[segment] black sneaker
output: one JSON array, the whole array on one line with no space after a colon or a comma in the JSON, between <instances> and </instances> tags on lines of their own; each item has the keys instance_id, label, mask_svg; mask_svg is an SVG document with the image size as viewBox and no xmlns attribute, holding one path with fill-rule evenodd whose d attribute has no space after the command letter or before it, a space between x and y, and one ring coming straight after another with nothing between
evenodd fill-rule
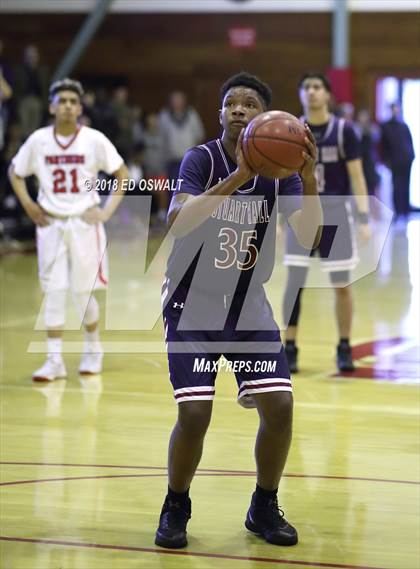
<instances>
[{"instance_id":1,"label":"black sneaker","mask_svg":"<svg viewBox=\"0 0 420 569\"><path fill-rule=\"evenodd\" d=\"M277 498L270 500L268 504L260 505L256 504L255 492L252 497L251 505L248 511L245 525L248 530L256 534L261 536L269 543L277 545L288 546L295 545L298 541L298 535L296 529L288 523L284 516L284 513L278 506Z\"/></svg>"},{"instance_id":2,"label":"black sneaker","mask_svg":"<svg viewBox=\"0 0 420 569\"><path fill-rule=\"evenodd\" d=\"M343 346L344 345L337 345L337 354L336 358L339 371L344 372L351 372L355 371L355 366L352 357L352 351L351 347L347 345Z\"/></svg>"},{"instance_id":3,"label":"black sneaker","mask_svg":"<svg viewBox=\"0 0 420 569\"><path fill-rule=\"evenodd\" d=\"M297 358L298 352L298 348L295 346L287 345L286 343L285 347L285 351L288 363L289 369L291 373L298 373Z\"/></svg>"},{"instance_id":4,"label":"black sneaker","mask_svg":"<svg viewBox=\"0 0 420 569\"><path fill-rule=\"evenodd\" d=\"M173 549L187 547L187 534L186 529L187 523L191 516L191 501L189 498L186 508L176 502L172 502L166 497L161 513L159 522L159 526L156 533L155 544L162 547Z\"/></svg>"}]
</instances>

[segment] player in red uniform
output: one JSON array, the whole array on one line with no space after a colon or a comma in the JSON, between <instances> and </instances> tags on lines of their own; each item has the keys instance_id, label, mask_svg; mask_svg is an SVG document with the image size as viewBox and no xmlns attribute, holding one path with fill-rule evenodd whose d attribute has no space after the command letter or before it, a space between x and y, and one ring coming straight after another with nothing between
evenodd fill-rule
<instances>
[{"instance_id":1,"label":"player in red uniform","mask_svg":"<svg viewBox=\"0 0 420 569\"><path fill-rule=\"evenodd\" d=\"M55 120L53 125L38 129L25 141L12 161L9 171L11 184L25 211L36 225L37 247L40 283L45 294L45 323L47 330L48 355L45 364L32 375L34 380L52 381L67 375L62 355L62 333L65 322L66 292L70 288L85 329L85 344L79 368L80 373L101 373L103 353L99 338L99 305L91 291L107 287L107 269L106 238L103 224L111 217L123 197L120 186L123 179L127 179L128 171L115 147L101 132L78 123L82 110L83 89L79 82L69 79L63 79L52 84L50 88L50 111ZM94 187L99 170L114 176L117 185L103 208L99 208L100 198ZM31 199L26 188L25 177L34 175L38 178L39 190L36 203Z\"/></svg>"}]
</instances>

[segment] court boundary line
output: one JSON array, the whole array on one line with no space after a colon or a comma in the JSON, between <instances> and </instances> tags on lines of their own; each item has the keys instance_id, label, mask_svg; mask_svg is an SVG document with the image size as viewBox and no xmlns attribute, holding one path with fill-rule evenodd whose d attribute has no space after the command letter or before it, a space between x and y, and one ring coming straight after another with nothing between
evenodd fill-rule
<instances>
[{"instance_id":1,"label":"court boundary line","mask_svg":"<svg viewBox=\"0 0 420 569\"><path fill-rule=\"evenodd\" d=\"M68 463L54 463L34 462L0 461L0 465L21 466L45 466L85 468L103 468L153 470L167 471L167 467L150 466L109 465L84 464ZM302 474L291 473L287 474L283 474L283 478L307 478L333 480L345 480L367 482L385 483L415 485L420 485L420 481L409 480L387 479L368 477L358 477L354 476L350 477L335 475L324 475ZM256 476L256 471L219 469L212 469L198 468L196 474L207 475L217 474L229 476ZM7 481L7 483L0 483L0 486L14 484ZM41 481L53 480L55 479L44 479ZM128 477L137 475L125 475ZM76 477L82 479L85 477ZM19 482L24 484L24 481Z\"/></svg>"},{"instance_id":2,"label":"court boundary line","mask_svg":"<svg viewBox=\"0 0 420 569\"><path fill-rule=\"evenodd\" d=\"M383 567L365 566L323 562L317 562L301 560L291 560L275 558L231 555L218 553L211 553L173 550L128 546L122 546L107 544L89 543L47 539L26 538L22 538L11 536L0 536L0 540L5 541L12 541L24 543L29 543L49 545L58 545L72 547L114 550L121 551L151 553L165 555L175 555L187 557L196 557L220 559L226 559L236 561L244 561L268 563L285 564L308 567L317 567L329 569L387 569Z\"/></svg>"}]
</instances>

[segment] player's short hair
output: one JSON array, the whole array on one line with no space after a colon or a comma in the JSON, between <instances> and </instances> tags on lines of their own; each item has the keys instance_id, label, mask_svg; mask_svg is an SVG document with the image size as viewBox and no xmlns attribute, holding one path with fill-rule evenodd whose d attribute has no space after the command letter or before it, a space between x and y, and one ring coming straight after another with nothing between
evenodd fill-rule
<instances>
[{"instance_id":1,"label":"player's short hair","mask_svg":"<svg viewBox=\"0 0 420 569\"><path fill-rule=\"evenodd\" d=\"M331 84L326 75L321 72L315 71L310 71L305 73L301 76L298 86L300 90L301 87L302 89L303 84L306 79L319 79L322 83L325 89L330 93L331 93Z\"/></svg>"},{"instance_id":2,"label":"player's short hair","mask_svg":"<svg viewBox=\"0 0 420 569\"><path fill-rule=\"evenodd\" d=\"M73 92L77 94L81 100L84 94L83 88L80 82L69 78L65 78L59 80L52 83L49 89L49 101L51 102L57 93L65 90Z\"/></svg>"},{"instance_id":3,"label":"player's short hair","mask_svg":"<svg viewBox=\"0 0 420 569\"><path fill-rule=\"evenodd\" d=\"M228 90L234 87L243 86L250 88L256 91L262 100L263 104L267 108L270 106L272 98L272 92L271 88L257 77L245 72L241 72L230 77L222 86L220 92L222 102Z\"/></svg>"}]
</instances>

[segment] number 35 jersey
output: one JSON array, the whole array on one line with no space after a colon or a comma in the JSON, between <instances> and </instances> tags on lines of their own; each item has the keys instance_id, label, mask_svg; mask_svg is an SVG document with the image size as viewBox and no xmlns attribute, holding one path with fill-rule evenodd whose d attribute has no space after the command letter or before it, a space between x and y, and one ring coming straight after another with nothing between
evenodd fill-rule
<instances>
[{"instance_id":1,"label":"number 35 jersey","mask_svg":"<svg viewBox=\"0 0 420 569\"><path fill-rule=\"evenodd\" d=\"M279 201L279 209L287 218L301 208L302 183L298 173L279 181L257 176L220 202L220 197L209 196L204 198L215 202L213 212L205 222L184 237L175 240L168 262L166 276L173 281L173 287L180 283L188 288L191 284L195 289L224 294L231 294L247 290L248 286L259 286L270 278L274 265L276 234L277 196ZM231 174L237 167L226 151L220 138L188 150L182 162L176 192L200 196ZM181 222L179 216L175 223Z\"/></svg>"},{"instance_id":2,"label":"number 35 jersey","mask_svg":"<svg viewBox=\"0 0 420 569\"><path fill-rule=\"evenodd\" d=\"M73 136L65 138L57 135L53 125L37 130L25 141L12 161L15 173L21 177L35 175L39 182L38 203L48 213L60 216L73 216L82 214L85 210L99 203L99 196L95 189L95 183L99 171L111 174L117 171L123 163L123 159L118 153L114 145L100 131L81 125Z\"/></svg>"}]
</instances>

